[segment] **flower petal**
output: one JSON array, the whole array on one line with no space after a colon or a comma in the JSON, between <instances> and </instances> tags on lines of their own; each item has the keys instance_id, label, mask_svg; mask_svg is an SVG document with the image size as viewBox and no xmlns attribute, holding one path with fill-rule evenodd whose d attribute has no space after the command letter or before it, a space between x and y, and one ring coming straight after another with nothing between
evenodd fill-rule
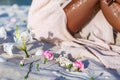
<instances>
[{"instance_id":1,"label":"flower petal","mask_svg":"<svg viewBox=\"0 0 120 80\"><path fill-rule=\"evenodd\" d=\"M6 39L7 38L7 34L5 28L4 27L0 27L0 38Z\"/></svg>"},{"instance_id":2,"label":"flower petal","mask_svg":"<svg viewBox=\"0 0 120 80\"><path fill-rule=\"evenodd\" d=\"M4 51L11 56L13 55L12 51L14 44L15 43L4 43L3 46Z\"/></svg>"}]
</instances>

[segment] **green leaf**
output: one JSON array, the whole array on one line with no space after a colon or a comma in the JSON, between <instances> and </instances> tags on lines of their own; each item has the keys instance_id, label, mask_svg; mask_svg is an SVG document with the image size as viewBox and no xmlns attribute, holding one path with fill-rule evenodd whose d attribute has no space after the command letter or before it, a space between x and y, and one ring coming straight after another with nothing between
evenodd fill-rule
<instances>
[{"instance_id":1,"label":"green leaf","mask_svg":"<svg viewBox=\"0 0 120 80\"><path fill-rule=\"evenodd\" d=\"M38 72L39 70L39 64L36 64L36 68Z\"/></svg>"},{"instance_id":2,"label":"green leaf","mask_svg":"<svg viewBox=\"0 0 120 80\"><path fill-rule=\"evenodd\" d=\"M75 71L80 71L80 68L76 68Z\"/></svg>"},{"instance_id":3,"label":"green leaf","mask_svg":"<svg viewBox=\"0 0 120 80\"><path fill-rule=\"evenodd\" d=\"M44 58L44 64L46 64L47 60L47 58Z\"/></svg>"},{"instance_id":4,"label":"green leaf","mask_svg":"<svg viewBox=\"0 0 120 80\"><path fill-rule=\"evenodd\" d=\"M20 64L20 67L23 67L24 65L25 64Z\"/></svg>"},{"instance_id":5,"label":"green leaf","mask_svg":"<svg viewBox=\"0 0 120 80\"><path fill-rule=\"evenodd\" d=\"M95 80L94 77L91 77L90 80Z\"/></svg>"},{"instance_id":6,"label":"green leaf","mask_svg":"<svg viewBox=\"0 0 120 80\"><path fill-rule=\"evenodd\" d=\"M23 49L26 50L27 49L26 44L26 43L23 37L22 38Z\"/></svg>"},{"instance_id":7,"label":"green leaf","mask_svg":"<svg viewBox=\"0 0 120 80\"><path fill-rule=\"evenodd\" d=\"M15 35L18 40L20 37L20 35L18 29L18 25L16 25L16 28Z\"/></svg>"},{"instance_id":8,"label":"green leaf","mask_svg":"<svg viewBox=\"0 0 120 80\"><path fill-rule=\"evenodd\" d=\"M28 75L24 76L24 78L25 80L28 79Z\"/></svg>"},{"instance_id":9,"label":"green leaf","mask_svg":"<svg viewBox=\"0 0 120 80\"><path fill-rule=\"evenodd\" d=\"M66 67L70 70L73 66L73 64L70 64Z\"/></svg>"}]
</instances>

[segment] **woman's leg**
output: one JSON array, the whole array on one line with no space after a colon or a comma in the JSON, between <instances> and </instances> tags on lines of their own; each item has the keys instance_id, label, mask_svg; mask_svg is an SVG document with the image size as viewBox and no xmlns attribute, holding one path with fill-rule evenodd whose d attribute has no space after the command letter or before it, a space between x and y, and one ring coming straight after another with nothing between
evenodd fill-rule
<instances>
[{"instance_id":1,"label":"woman's leg","mask_svg":"<svg viewBox=\"0 0 120 80\"><path fill-rule=\"evenodd\" d=\"M120 4L120 0L116 0L116 2Z\"/></svg>"},{"instance_id":2,"label":"woman's leg","mask_svg":"<svg viewBox=\"0 0 120 80\"><path fill-rule=\"evenodd\" d=\"M96 4L100 1L98 0L72 0L64 9L65 12L67 17L67 27L69 32L73 35L82 29L85 24L92 18L93 14L95 14L95 10L99 7L97 7L98 5ZM98 11L97 9L96 13Z\"/></svg>"},{"instance_id":3,"label":"woman's leg","mask_svg":"<svg viewBox=\"0 0 120 80\"><path fill-rule=\"evenodd\" d=\"M120 0L117 0L110 5L108 7L108 2L111 0L106 1L108 0L101 0L100 5L101 3L101 8L104 15L108 21L113 27L114 29L120 32Z\"/></svg>"}]
</instances>

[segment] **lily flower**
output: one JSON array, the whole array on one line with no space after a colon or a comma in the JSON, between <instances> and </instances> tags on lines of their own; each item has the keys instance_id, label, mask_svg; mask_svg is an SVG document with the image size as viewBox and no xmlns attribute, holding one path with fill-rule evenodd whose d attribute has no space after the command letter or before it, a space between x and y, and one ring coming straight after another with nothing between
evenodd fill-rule
<instances>
[{"instance_id":1,"label":"lily flower","mask_svg":"<svg viewBox=\"0 0 120 80\"><path fill-rule=\"evenodd\" d=\"M44 65L47 61L48 60L53 60L54 56L53 53L47 50L47 52L46 50L43 54L44 60Z\"/></svg>"},{"instance_id":2,"label":"lily flower","mask_svg":"<svg viewBox=\"0 0 120 80\"><path fill-rule=\"evenodd\" d=\"M56 59L56 63L57 61L60 65L60 66L68 68L70 70L73 66L72 60L71 62L68 58L60 56Z\"/></svg>"},{"instance_id":3,"label":"lily flower","mask_svg":"<svg viewBox=\"0 0 120 80\"><path fill-rule=\"evenodd\" d=\"M16 26L15 37L14 38L15 42L15 46L19 49L25 52L27 59L29 56L27 52L27 45L26 44L28 40L28 37L25 36L27 35L23 32L20 34L18 30L18 26Z\"/></svg>"},{"instance_id":4,"label":"lily flower","mask_svg":"<svg viewBox=\"0 0 120 80\"><path fill-rule=\"evenodd\" d=\"M74 71L79 71L84 69L84 63L83 65L82 61L78 60L80 61L76 61L73 63L73 67L77 70Z\"/></svg>"}]
</instances>

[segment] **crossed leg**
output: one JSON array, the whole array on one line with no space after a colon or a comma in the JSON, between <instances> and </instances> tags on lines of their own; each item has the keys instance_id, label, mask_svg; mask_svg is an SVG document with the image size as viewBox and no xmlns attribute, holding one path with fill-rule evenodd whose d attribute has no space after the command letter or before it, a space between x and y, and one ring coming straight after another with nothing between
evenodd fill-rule
<instances>
[{"instance_id":1,"label":"crossed leg","mask_svg":"<svg viewBox=\"0 0 120 80\"><path fill-rule=\"evenodd\" d=\"M109 6L108 7L108 2L105 0L101 0L100 2L102 11L104 15L108 21L113 27L115 30L120 32L120 0L117 0L114 2ZM110 1L111 0L109 0L109 1Z\"/></svg>"},{"instance_id":2,"label":"crossed leg","mask_svg":"<svg viewBox=\"0 0 120 80\"><path fill-rule=\"evenodd\" d=\"M67 17L67 28L69 32L73 35L82 29L87 23L87 22L91 21L90 20L93 16L93 14L97 13L98 9L98 4L99 0L72 0L64 9L65 12Z\"/></svg>"}]
</instances>

